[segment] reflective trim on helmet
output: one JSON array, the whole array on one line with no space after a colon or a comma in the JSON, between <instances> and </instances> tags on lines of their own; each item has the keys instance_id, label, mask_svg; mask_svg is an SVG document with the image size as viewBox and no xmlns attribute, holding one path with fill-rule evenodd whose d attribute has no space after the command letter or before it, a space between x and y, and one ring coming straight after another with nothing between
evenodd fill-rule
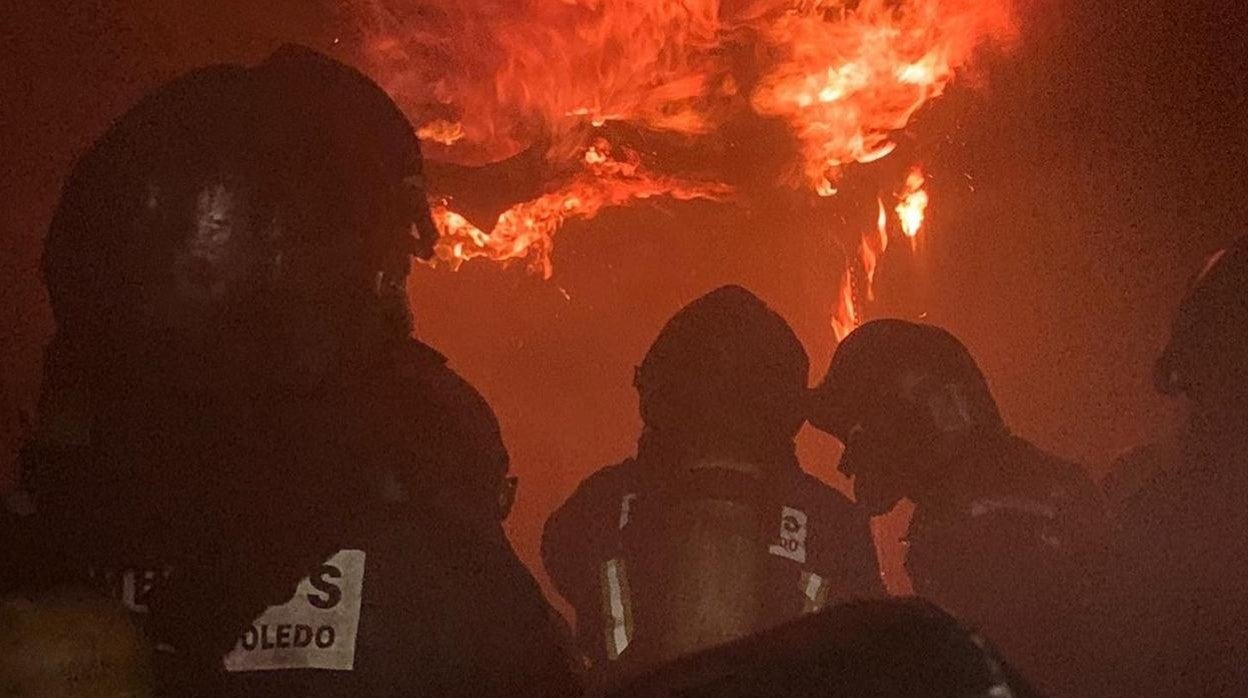
<instances>
[{"instance_id":1,"label":"reflective trim on helmet","mask_svg":"<svg viewBox=\"0 0 1248 698\"><path fill-rule=\"evenodd\" d=\"M610 661L618 660L630 643L633 633L630 594L624 560L616 558L603 562L601 578L603 594L604 612L607 622L605 633L606 648Z\"/></svg>"},{"instance_id":2,"label":"reflective trim on helmet","mask_svg":"<svg viewBox=\"0 0 1248 698\"><path fill-rule=\"evenodd\" d=\"M1209 274L1223 257L1228 253L1229 248L1224 248L1214 253L1207 258L1204 265L1195 278L1191 285L1194 288L1202 283L1209 275Z\"/></svg>"},{"instance_id":3,"label":"reflective trim on helmet","mask_svg":"<svg viewBox=\"0 0 1248 698\"><path fill-rule=\"evenodd\" d=\"M1057 511L1053 507L1038 500L1022 497L1004 496L1006 497L986 498L975 500L970 507L970 514L973 518L1001 511L1010 511L1021 512L1049 519L1057 519Z\"/></svg>"},{"instance_id":4,"label":"reflective trim on helmet","mask_svg":"<svg viewBox=\"0 0 1248 698\"><path fill-rule=\"evenodd\" d=\"M990 647L985 639L977 633L970 633L970 640L980 651L986 666L992 678L995 683L982 694L984 698L1015 698L1015 693L1011 687L1003 669L994 652Z\"/></svg>"},{"instance_id":5,"label":"reflective trim on helmet","mask_svg":"<svg viewBox=\"0 0 1248 698\"><path fill-rule=\"evenodd\" d=\"M618 529L622 530L627 526L630 521L632 504L637 498L637 493L627 493L621 497L618 525Z\"/></svg>"}]
</instances>

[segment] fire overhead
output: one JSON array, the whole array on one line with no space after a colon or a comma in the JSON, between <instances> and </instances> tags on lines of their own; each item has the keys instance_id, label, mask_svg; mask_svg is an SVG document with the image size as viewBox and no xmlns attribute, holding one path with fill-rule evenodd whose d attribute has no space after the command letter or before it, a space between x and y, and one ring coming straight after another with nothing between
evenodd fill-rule
<instances>
[{"instance_id":1,"label":"fire overhead","mask_svg":"<svg viewBox=\"0 0 1248 698\"><path fill-rule=\"evenodd\" d=\"M419 125L433 159L471 165L494 162L537 148L548 165L540 195L512 206L487 225L473 224L445 197L434 203L435 216L444 235L438 258L454 267L472 258L526 262L529 269L549 278L555 233L569 220L594 218L602 209L658 197L735 201L733 188L717 173L687 171L662 152L639 153L631 144L609 142L605 130L613 126L696 142L716 138L716 129L734 119L753 118L781 124L794 148L775 185L805 189L819 196L833 196L848 167L888 157L917 113L969 68L982 46L1008 44L1016 32L1013 0L864 0L855 3L820 0L697 0L679 3L662 0L526 0L506 4L444 0L358 0L357 5L375 72ZM887 245L889 207L902 233L913 240L922 226L928 197L919 163L912 163L892 208L880 203L880 220L863 225L862 241L842 283L833 323L839 337L859 322L863 300L871 300L874 270ZM898 191L897 184L880 183L879 191Z\"/></svg>"}]
</instances>

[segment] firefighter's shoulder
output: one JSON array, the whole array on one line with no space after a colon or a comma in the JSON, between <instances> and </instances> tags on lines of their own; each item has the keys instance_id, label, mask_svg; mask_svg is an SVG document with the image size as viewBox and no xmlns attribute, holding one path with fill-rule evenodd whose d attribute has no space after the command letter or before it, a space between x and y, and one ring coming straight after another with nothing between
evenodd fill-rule
<instances>
[{"instance_id":1,"label":"firefighter's shoulder","mask_svg":"<svg viewBox=\"0 0 1248 698\"><path fill-rule=\"evenodd\" d=\"M802 471L790 478L786 487L785 497L793 502L810 510L812 514L817 512L820 518L834 525L859 521L865 517L865 513L847 496L836 488L808 473Z\"/></svg>"},{"instance_id":2,"label":"firefighter's shoulder","mask_svg":"<svg viewBox=\"0 0 1248 698\"><path fill-rule=\"evenodd\" d=\"M576 588L582 574L588 574L585 563L600 555L615 541L618 532L618 513L622 503L631 491L633 462L631 460L603 468L588 476L550 516L544 526L541 543L541 553L544 564L556 585L565 596Z\"/></svg>"},{"instance_id":3,"label":"firefighter's shoulder","mask_svg":"<svg viewBox=\"0 0 1248 698\"><path fill-rule=\"evenodd\" d=\"M402 347L391 362L371 373L364 390L358 392L362 400L361 411L378 417L407 433L432 442L454 444L461 448L471 448L490 452L492 458L506 458L505 454L495 453L503 449L500 425L493 410L481 392L451 367L444 356L425 344L412 339Z\"/></svg>"},{"instance_id":4,"label":"firefighter's shoulder","mask_svg":"<svg viewBox=\"0 0 1248 698\"><path fill-rule=\"evenodd\" d=\"M601 468L585 478L559 508L560 511L578 511L586 513L601 510L605 507L611 510L620 499L636 489L636 465L634 459L628 459L622 462Z\"/></svg>"}]
</instances>

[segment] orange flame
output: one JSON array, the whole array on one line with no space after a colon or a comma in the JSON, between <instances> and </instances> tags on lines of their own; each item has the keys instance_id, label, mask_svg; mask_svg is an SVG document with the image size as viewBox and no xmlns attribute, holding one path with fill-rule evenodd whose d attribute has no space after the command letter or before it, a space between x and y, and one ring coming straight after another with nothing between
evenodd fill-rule
<instances>
[{"instance_id":1,"label":"orange flame","mask_svg":"<svg viewBox=\"0 0 1248 698\"><path fill-rule=\"evenodd\" d=\"M760 31L763 44L781 58L769 67L751 97L751 105L761 114L776 116L787 122L802 145L802 175L822 195L832 194L843 167L854 162L871 162L887 155L896 147L891 134L904 128L927 101L940 95L959 69L966 65L981 42L1007 38L1014 32L1009 0L862 0L855 9L835 8L839 3L816 0L803 9L786 11Z\"/></svg>"},{"instance_id":2,"label":"orange flame","mask_svg":"<svg viewBox=\"0 0 1248 698\"><path fill-rule=\"evenodd\" d=\"M853 10L831 0L508 0L350 0L361 20L369 59L382 81L418 122L456 121L464 136L436 157L466 162L504 159L537 142L550 142L552 157L568 158L586 142L594 125L617 120L650 129L697 135L709 133L727 118L746 108L787 123L802 146L800 170L818 192L829 195L844 165L877 160L893 150L892 133L903 128L927 101L939 95L981 44L1013 35L1012 0L861 0ZM737 95L742 73L754 86L748 95ZM739 65L741 55L750 55L749 65Z\"/></svg>"},{"instance_id":3,"label":"orange flame","mask_svg":"<svg viewBox=\"0 0 1248 698\"><path fill-rule=\"evenodd\" d=\"M731 194L730 186L712 182L699 182L650 173L642 165L636 153L624 149L622 159L614 158L609 143L600 139L583 153L583 170L562 186L533 200L516 205L501 214L488 234L448 207L444 201L433 206L434 219L442 235L437 248L438 258L455 266L471 259L480 257L502 262L527 258L530 269L549 279L552 273L551 256L555 232L568 220L594 218L603 208L624 205L635 200L664 196L680 200L706 199L723 200Z\"/></svg>"},{"instance_id":4,"label":"orange flame","mask_svg":"<svg viewBox=\"0 0 1248 698\"><path fill-rule=\"evenodd\" d=\"M423 141L432 141L443 145L450 146L464 138L464 130L461 123L442 119L435 119L420 127L417 132L418 137Z\"/></svg>"},{"instance_id":5,"label":"orange flame","mask_svg":"<svg viewBox=\"0 0 1248 698\"><path fill-rule=\"evenodd\" d=\"M929 195L923 188L925 184L925 178L920 168L916 166L910 170L906 180L905 187L900 197L895 210L904 234L911 239L915 238L923 224L926 210L929 200Z\"/></svg>"},{"instance_id":6,"label":"orange flame","mask_svg":"<svg viewBox=\"0 0 1248 698\"><path fill-rule=\"evenodd\" d=\"M875 299L874 288L874 278L880 259L888 247L887 224L887 214L883 201L877 198L878 215L875 228L863 234L857 248L857 261L865 278L865 296L868 301ZM846 268L839 281L837 305L833 313L832 326L839 342L861 322L852 264Z\"/></svg>"},{"instance_id":7,"label":"orange flame","mask_svg":"<svg viewBox=\"0 0 1248 698\"><path fill-rule=\"evenodd\" d=\"M465 140L457 148L432 153L440 158L469 164L504 159L540 141L551 143L551 157L567 158L580 149L593 125L622 120L652 129L692 134L708 133L718 120L722 100L736 91L721 63L719 0L670 1L635 0L354 0L368 43L368 57L387 88L401 101L417 123L437 118L461 122Z\"/></svg>"},{"instance_id":8,"label":"orange flame","mask_svg":"<svg viewBox=\"0 0 1248 698\"><path fill-rule=\"evenodd\" d=\"M847 267L843 272L840 278L836 308L833 314L831 322L835 336L838 342L843 341L859 324L856 305L854 299L854 289L852 268Z\"/></svg>"},{"instance_id":9,"label":"orange flame","mask_svg":"<svg viewBox=\"0 0 1248 698\"><path fill-rule=\"evenodd\" d=\"M874 277L880 258L887 249L888 241L886 229L887 218L883 200L877 199L878 210L877 223L875 229L863 235L858 248L858 256L866 278L866 295L868 300L874 300Z\"/></svg>"},{"instance_id":10,"label":"orange flame","mask_svg":"<svg viewBox=\"0 0 1248 698\"><path fill-rule=\"evenodd\" d=\"M873 301L875 297L874 281L879 264L889 245L887 211L882 199L877 198L877 217L875 227L862 235L857 248L856 260L864 279L864 294L866 301ZM916 166L910 170L895 210L900 225L907 238L913 241L924 221L924 213L929 200L928 195L923 189L925 179L920 168ZM861 322L861 311L852 263L840 277L837 304L832 317L832 324L838 340L841 340Z\"/></svg>"},{"instance_id":11,"label":"orange flame","mask_svg":"<svg viewBox=\"0 0 1248 698\"><path fill-rule=\"evenodd\" d=\"M613 120L645 130L709 137L724 122L750 112L785 124L797 145L791 180L825 196L833 194L846 166L884 158L897 147L894 138L930 99L937 98L984 44L1009 40L1014 32L1012 0L606 0L347 0L360 24L371 70L419 125L429 158L466 164L491 163L540 144L555 173L586 152L598 126ZM628 162L589 163L570 181L550 184L549 193L504 212L488 235L440 206L438 220L449 240L441 248L444 260L458 262L477 256L503 261L526 257L531 267L549 276L551 237L566 219L594 217L599 209L653 196L725 198L728 188L642 170ZM920 185L907 192L906 213L899 211L902 232L912 237L921 226L925 194ZM888 238L882 231L860 246L869 297L875 266Z\"/></svg>"}]
</instances>

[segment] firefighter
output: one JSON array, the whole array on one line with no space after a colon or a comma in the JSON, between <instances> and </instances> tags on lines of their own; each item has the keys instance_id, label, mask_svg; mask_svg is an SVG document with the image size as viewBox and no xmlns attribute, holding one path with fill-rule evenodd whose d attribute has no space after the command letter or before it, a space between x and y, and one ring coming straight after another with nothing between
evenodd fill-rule
<instances>
[{"instance_id":1,"label":"firefighter","mask_svg":"<svg viewBox=\"0 0 1248 698\"><path fill-rule=\"evenodd\" d=\"M808 367L806 352L787 323L748 290L728 285L695 300L667 322L635 373L643 427L635 457L592 474L546 522L541 555L556 587L576 610L577 638L596 680L607 684L677 656L752 633L841 599L883 594L867 518L842 495L801 470L793 441L802 424Z\"/></svg>"},{"instance_id":2,"label":"firefighter","mask_svg":"<svg viewBox=\"0 0 1248 698\"><path fill-rule=\"evenodd\" d=\"M225 65L197 70L153 92L118 121L74 167L49 234L43 266L58 330L49 348L38 423L24 460L40 541L35 558L11 560L7 576L86 577L133 609L155 641L160 695L562 695L574 689L545 600L502 534L508 459L492 410L437 352L413 339L405 285L412 257L429 257L437 234L425 200L420 149L411 125L381 89L358 72L308 48L284 47L256 67Z\"/></svg>"},{"instance_id":3,"label":"firefighter","mask_svg":"<svg viewBox=\"0 0 1248 698\"><path fill-rule=\"evenodd\" d=\"M1248 238L1243 238L1211 258L1194 280L1173 324L1170 340L1156 366L1156 386L1164 394L1185 399L1188 411L1174 460L1150 479L1126 502L1108 567L1108 578L1097 616L1102 635L1103 685L1090 685L1087 696L1241 696L1248 690L1248 610L1242 581L1248 573L1248 507L1248 365Z\"/></svg>"},{"instance_id":4,"label":"firefighter","mask_svg":"<svg viewBox=\"0 0 1248 698\"><path fill-rule=\"evenodd\" d=\"M1148 482L1162 473L1176 461L1175 444L1167 442L1148 443L1130 448L1115 458L1100 482L1110 516L1115 520L1121 517L1130 502L1146 486Z\"/></svg>"},{"instance_id":5,"label":"firefighter","mask_svg":"<svg viewBox=\"0 0 1248 698\"><path fill-rule=\"evenodd\" d=\"M1062 617L1085 596L1087 579L1094 571L1107 528L1099 489L1078 467L1046 453L1009 432L984 377L966 348L954 336L939 328L897 320L877 320L852 332L836 350L827 377L817 389L810 421L846 444L839 470L852 479L856 500L876 516L889 512L904 498L915 506L908 532L905 565L917 593L934 601L985 632L1043 690L1065 682L1066 628Z\"/></svg>"}]
</instances>

